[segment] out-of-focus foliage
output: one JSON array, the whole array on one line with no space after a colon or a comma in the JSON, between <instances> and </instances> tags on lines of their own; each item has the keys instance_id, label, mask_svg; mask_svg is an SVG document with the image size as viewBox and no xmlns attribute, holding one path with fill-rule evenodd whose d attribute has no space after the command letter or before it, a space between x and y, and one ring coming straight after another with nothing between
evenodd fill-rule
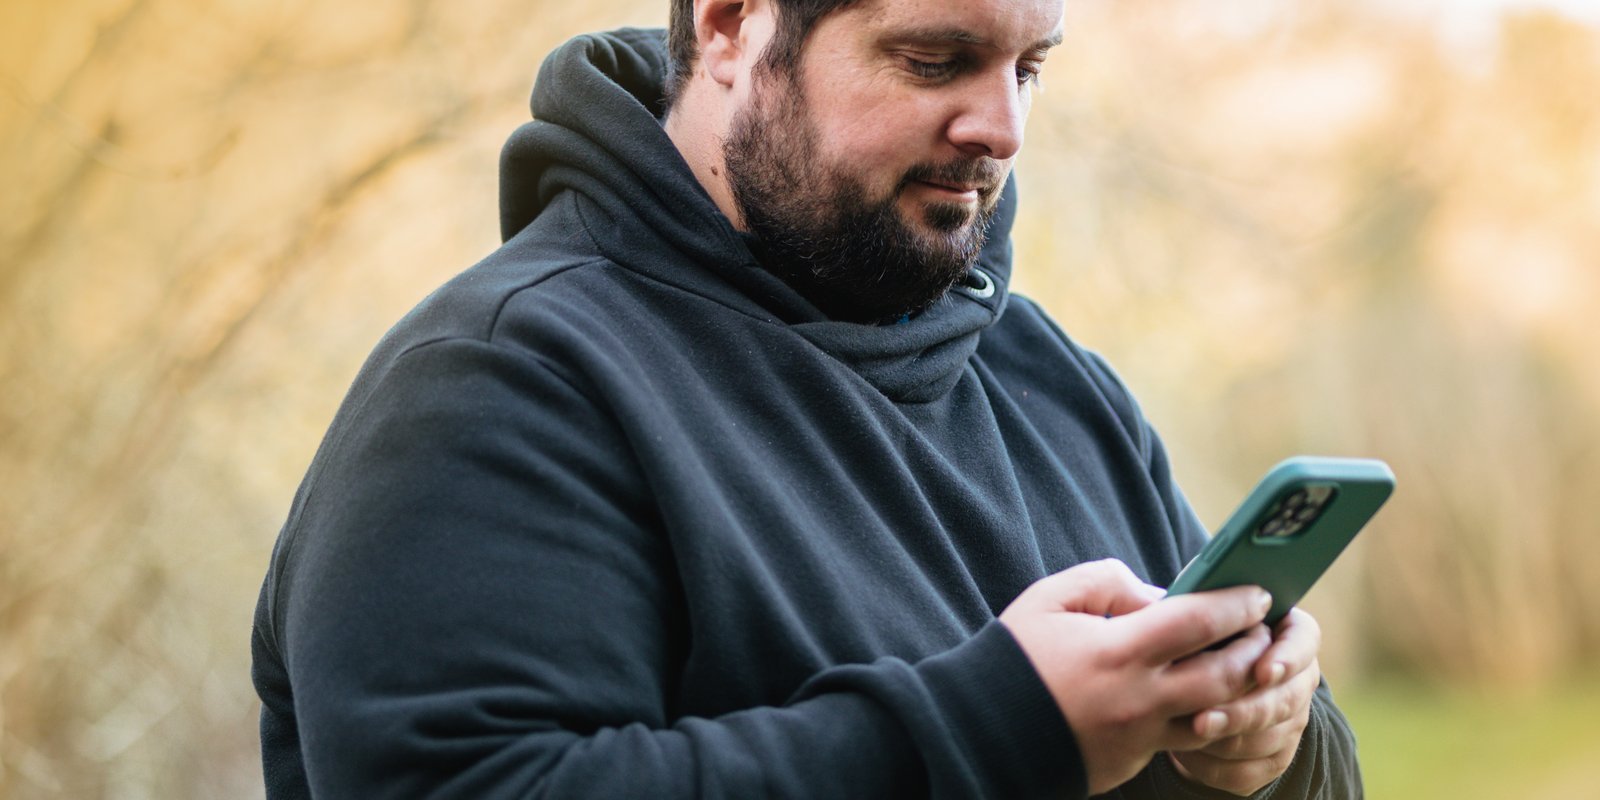
<instances>
[{"instance_id":1,"label":"out-of-focus foliage","mask_svg":"<svg viewBox=\"0 0 1600 800\"><path fill-rule=\"evenodd\" d=\"M580 30L663 22L665 3L652 0L291 3L77 0L0 4L0 508L0 797L244 797L259 793L254 700L247 681L249 617L275 532L342 391L381 332L426 292L497 244L495 188L499 142L520 121L537 61L559 41ZM1328 634L1325 665L1347 684L1373 672L1531 690L1594 665L1600 640L1600 528L1586 506L1600 473L1600 277L1600 35L1576 23L1533 13L1508 19L1494 43L1443 45L1427 26L1343 2L1070 1L1068 41L1050 60L1021 167L1025 202L1017 231L1022 289L1045 301L1073 334L1117 363L1165 432L1196 505L1215 522L1273 460L1298 451L1376 455L1392 462L1402 482L1396 500L1312 600Z\"/></svg>"},{"instance_id":2,"label":"out-of-focus foliage","mask_svg":"<svg viewBox=\"0 0 1600 800\"><path fill-rule=\"evenodd\" d=\"M1080 337L1110 353L1166 428L1185 480L1207 520L1217 522L1270 464L1291 452L1361 454L1389 460L1399 479L1398 495L1312 603L1329 634L1328 662L1339 674L1379 669L1532 688L1593 663L1600 636L1600 519L1590 511L1600 472L1600 262L1600 105L1588 89L1600 83L1600 33L1575 23L1539 13L1507 18L1496 41L1445 48L1429 28L1402 25L1348 4L1244 4L1230 16L1207 5L1125 0L1089 7L1071 43L1053 59L1027 154L1022 248L1028 283Z\"/></svg>"},{"instance_id":3,"label":"out-of-focus foliage","mask_svg":"<svg viewBox=\"0 0 1600 800\"><path fill-rule=\"evenodd\" d=\"M496 188L499 145L526 114L526 97L539 62L559 41L587 28L660 20L665 12L636 3L381 2L186 2L179 0L0 3L0 371L0 702L0 795L12 797L247 797L261 793L248 655L251 613L271 545L297 482L360 361L383 331L433 287L497 245Z\"/></svg>"}]
</instances>

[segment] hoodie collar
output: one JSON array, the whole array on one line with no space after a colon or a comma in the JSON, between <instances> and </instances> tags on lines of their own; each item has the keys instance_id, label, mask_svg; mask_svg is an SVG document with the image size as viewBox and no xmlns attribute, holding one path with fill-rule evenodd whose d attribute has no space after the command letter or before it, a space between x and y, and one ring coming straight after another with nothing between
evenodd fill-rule
<instances>
[{"instance_id":1,"label":"hoodie collar","mask_svg":"<svg viewBox=\"0 0 1600 800\"><path fill-rule=\"evenodd\" d=\"M876 326L830 320L785 283L760 267L750 247L709 197L661 126L667 59L664 30L624 29L577 37L552 53L541 67L530 104L535 120L520 127L506 144L501 163L501 228L507 241L527 226L563 191L576 191L591 202L582 205L585 221L605 256L618 264L776 324L784 324L897 401L923 402L943 396L957 382L983 331L1004 311L1011 268L1010 228L1015 216L1015 181L1008 181L975 273L925 312L900 324Z\"/></svg>"}]
</instances>

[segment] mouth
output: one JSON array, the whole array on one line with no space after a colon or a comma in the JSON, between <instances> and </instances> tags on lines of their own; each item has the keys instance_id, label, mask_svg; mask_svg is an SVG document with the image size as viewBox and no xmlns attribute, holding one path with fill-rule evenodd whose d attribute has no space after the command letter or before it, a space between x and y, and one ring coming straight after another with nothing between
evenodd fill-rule
<instances>
[{"instance_id":1,"label":"mouth","mask_svg":"<svg viewBox=\"0 0 1600 800\"><path fill-rule=\"evenodd\" d=\"M944 198L946 202L953 201L975 203L986 193L988 187L979 184L955 183L949 183L926 180L916 180L916 184L931 192Z\"/></svg>"}]
</instances>

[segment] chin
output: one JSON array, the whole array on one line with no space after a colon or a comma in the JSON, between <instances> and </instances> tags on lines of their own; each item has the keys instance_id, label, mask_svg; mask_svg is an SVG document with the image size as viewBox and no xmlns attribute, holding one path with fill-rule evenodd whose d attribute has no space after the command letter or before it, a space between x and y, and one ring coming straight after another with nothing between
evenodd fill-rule
<instances>
[{"instance_id":1,"label":"chin","mask_svg":"<svg viewBox=\"0 0 1600 800\"><path fill-rule=\"evenodd\" d=\"M956 203L927 204L922 210L916 227L928 235L943 237L969 235L977 224L980 217L976 205Z\"/></svg>"}]
</instances>

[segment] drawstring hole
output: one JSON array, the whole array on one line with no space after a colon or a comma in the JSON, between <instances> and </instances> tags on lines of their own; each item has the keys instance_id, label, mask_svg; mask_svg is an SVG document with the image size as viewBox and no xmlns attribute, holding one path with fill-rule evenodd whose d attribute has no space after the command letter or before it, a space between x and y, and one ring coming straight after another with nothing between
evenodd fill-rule
<instances>
[{"instance_id":1,"label":"drawstring hole","mask_svg":"<svg viewBox=\"0 0 1600 800\"><path fill-rule=\"evenodd\" d=\"M994 281L983 271L974 266L961 280L962 287L971 295L980 299L991 297L995 291Z\"/></svg>"}]
</instances>

